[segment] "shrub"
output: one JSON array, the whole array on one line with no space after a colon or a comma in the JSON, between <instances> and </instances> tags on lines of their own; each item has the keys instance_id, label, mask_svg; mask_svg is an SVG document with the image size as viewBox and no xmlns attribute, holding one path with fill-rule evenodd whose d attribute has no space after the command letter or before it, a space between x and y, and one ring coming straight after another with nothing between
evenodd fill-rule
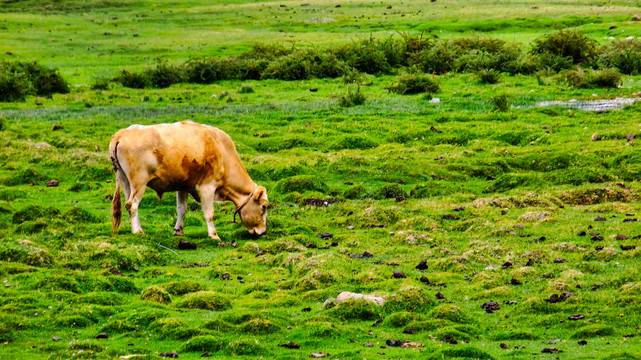
<instances>
[{"instance_id":1,"label":"shrub","mask_svg":"<svg viewBox=\"0 0 641 360\"><path fill-rule=\"evenodd\" d=\"M545 36L534 40L531 52L535 54L551 54L563 57L570 57L574 64L589 62L595 57L597 41L587 36L580 30L568 30L561 30L556 33Z\"/></svg>"},{"instance_id":2,"label":"shrub","mask_svg":"<svg viewBox=\"0 0 641 360\"><path fill-rule=\"evenodd\" d=\"M430 95L430 96L440 91L440 86L437 80L432 76L426 74L414 73L407 73L400 75L397 79L397 85L393 84L386 88L388 91L403 95L424 93Z\"/></svg>"},{"instance_id":3,"label":"shrub","mask_svg":"<svg viewBox=\"0 0 641 360\"><path fill-rule=\"evenodd\" d=\"M584 71L580 68L577 70L566 70L559 75L559 79L576 88L617 88L621 85L622 81L621 75L615 69L593 70Z\"/></svg>"},{"instance_id":4,"label":"shrub","mask_svg":"<svg viewBox=\"0 0 641 360\"><path fill-rule=\"evenodd\" d=\"M151 84L161 88L165 88L178 83L185 82L187 79L184 68L176 65L169 64L169 62L158 57L155 67L145 71L148 75Z\"/></svg>"},{"instance_id":5,"label":"shrub","mask_svg":"<svg viewBox=\"0 0 641 360\"><path fill-rule=\"evenodd\" d=\"M596 60L600 68L617 68L621 73L626 74L635 75L641 73L641 40L635 39L625 39L623 40L615 40L614 42L603 47L600 54Z\"/></svg>"},{"instance_id":6,"label":"shrub","mask_svg":"<svg viewBox=\"0 0 641 360\"><path fill-rule=\"evenodd\" d=\"M251 45L251 50L240 55L240 58L245 59L258 59L273 60L280 57L288 55L295 49L292 48L286 48L280 44L270 43L262 43L258 42Z\"/></svg>"},{"instance_id":7,"label":"shrub","mask_svg":"<svg viewBox=\"0 0 641 360\"><path fill-rule=\"evenodd\" d=\"M439 74L444 74L450 72L453 68L456 55L446 42L440 41L435 45L427 49L425 49L415 56L414 63L426 73Z\"/></svg>"},{"instance_id":8,"label":"shrub","mask_svg":"<svg viewBox=\"0 0 641 360\"><path fill-rule=\"evenodd\" d=\"M359 42L354 42L337 49L334 52L338 58L342 60L350 66L361 72L372 74L385 74L391 72L392 68L389 63L384 50L387 46L389 52L390 50L388 46L383 45L378 41L370 38Z\"/></svg>"},{"instance_id":9,"label":"shrub","mask_svg":"<svg viewBox=\"0 0 641 360\"><path fill-rule=\"evenodd\" d=\"M326 52L318 52L314 50L299 50L290 54L277 59L271 62L263 72L262 78L269 79L292 80L304 80L314 78L335 78L343 75L347 68L346 64L340 60L333 54Z\"/></svg>"},{"instance_id":10,"label":"shrub","mask_svg":"<svg viewBox=\"0 0 641 360\"><path fill-rule=\"evenodd\" d=\"M32 93L33 91L30 83L24 74L16 72L10 72L0 68L0 102L7 102L24 101L26 96Z\"/></svg>"},{"instance_id":11,"label":"shrub","mask_svg":"<svg viewBox=\"0 0 641 360\"><path fill-rule=\"evenodd\" d=\"M494 96L490 99L490 101L493 106L493 111L498 112L506 112L510 110L509 97L507 94L502 94Z\"/></svg>"},{"instance_id":12,"label":"shrub","mask_svg":"<svg viewBox=\"0 0 641 360\"><path fill-rule=\"evenodd\" d=\"M91 85L91 89L94 90L108 90L110 89L111 79L106 77L97 77L99 78L95 78L93 84Z\"/></svg>"},{"instance_id":13,"label":"shrub","mask_svg":"<svg viewBox=\"0 0 641 360\"><path fill-rule=\"evenodd\" d=\"M123 69L120 73L114 80L119 83L125 87L133 88L137 89L141 89L151 86L151 81L149 78L148 73L144 72L138 73L134 73Z\"/></svg>"},{"instance_id":14,"label":"shrub","mask_svg":"<svg viewBox=\"0 0 641 360\"><path fill-rule=\"evenodd\" d=\"M477 72L477 75L481 83L488 84L494 84L498 83L501 77L501 75L500 71L492 69L482 69Z\"/></svg>"},{"instance_id":15,"label":"shrub","mask_svg":"<svg viewBox=\"0 0 641 360\"><path fill-rule=\"evenodd\" d=\"M346 86L346 92L339 97L339 105L342 107L350 107L364 104L366 100L366 96L360 90L360 85L356 85L356 91L353 90L354 87L350 86Z\"/></svg>"},{"instance_id":16,"label":"shrub","mask_svg":"<svg viewBox=\"0 0 641 360\"><path fill-rule=\"evenodd\" d=\"M59 74L57 69L52 69L42 65L35 62L15 62L8 65L8 71L10 72L23 74L30 83L36 94L43 96L50 95L54 93L69 93L70 89L68 84L60 74Z\"/></svg>"}]
</instances>

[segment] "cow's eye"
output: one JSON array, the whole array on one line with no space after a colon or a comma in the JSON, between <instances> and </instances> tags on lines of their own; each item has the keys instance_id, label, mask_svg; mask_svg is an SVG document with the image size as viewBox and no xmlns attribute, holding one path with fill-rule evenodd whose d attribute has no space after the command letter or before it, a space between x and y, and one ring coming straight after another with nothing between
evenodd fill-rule
<instances>
[{"instance_id":1,"label":"cow's eye","mask_svg":"<svg viewBox=\"0 0 641 360\"><path fill-rule=\"evenodd\" d=\"M263 212L266 211L268 206L266 205L262 205L261 208L262 206L262 210Z\"/></svg>"}]
</instances>

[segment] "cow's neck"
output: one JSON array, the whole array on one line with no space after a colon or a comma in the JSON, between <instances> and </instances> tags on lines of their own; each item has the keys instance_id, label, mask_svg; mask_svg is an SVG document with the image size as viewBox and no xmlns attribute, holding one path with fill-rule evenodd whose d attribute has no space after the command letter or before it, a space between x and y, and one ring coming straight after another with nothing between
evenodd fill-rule
<instances>
[{"instance_id":1,"label":"cow's neck","mask_svg":"<svg viewBox=\"0 0 641 360\"><path fill-rule=\"evenodd\" d=\"M248 196L254 191L256 185L249 176L244 168L239 167L229 172L225 184L218 192L219 200L224 201L228 200L234 202L235 205L238 206L246 201Z\"/></svg>"}]
</instances>

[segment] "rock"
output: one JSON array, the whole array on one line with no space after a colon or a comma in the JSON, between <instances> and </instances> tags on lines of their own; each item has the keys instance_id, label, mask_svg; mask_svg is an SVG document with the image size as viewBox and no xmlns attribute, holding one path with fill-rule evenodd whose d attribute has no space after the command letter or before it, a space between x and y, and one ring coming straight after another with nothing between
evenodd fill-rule
<instances>
[{"instance_id":1,"label":"rock","mask_svg":"<svg viewBox=\"0 0 641 360\"><path fill-rule=\"evenodd\" d=\"M280 347L284 347L290 349L300 349L300 345L289 341L288 343L284 344L279 344L278 346Z\"/></svg>"},{"instance_id":2,"label":"rock","mask_svg":"<svg viewBox=\"0 0 641 360\"><path fill-rule=\"evenodd\" d=\"M341 292L335 300L340 302L352 299L361 299L375 303L376 305L383 306L386 301L386 299L372 295L368 294L363 294L348 292Z\"/></svg>"},{"instance_id":3,"label":"rock","mask_svg":"<svg viewBox=\"0 0 641 360\"><path fill-rule=\"evenodd\" d=\"M579 236L585 236L587 235L586 231L580 231L580 232L576 234Z\"/></svg>"},{"instance_id":4,"label":"rock","mask_svg":"<svg viewBox=\"0 0 641 360\"><path fill-rule=\"evenodd\" d=\"M627 245L621 245L620 248L624 251L636 249L636 246L635 245L631 245L625 246Z\"/></svg>"},{"instance_id":5,"label":"rock","mask_svg":"<svg viewBox=\"0 0 641 360\"><path fill-rule=\"evenodd\" d=\"M624 223L629 222L635 222L638 220L635 218L627 218L623 220Z\"/></svg>"},{"instance_id":6,"label":"rock","mask_svg":"<svg viewBox=\"0 0 641 360\"><path fill-rule=\"evenodd\" d=\"M307 248L313 249L318 247L315 244L311 243L310 243L306 245L306 249ZM351 258L351 255L350 256Z\"/></svg>"},{"instance_id":7,"label":"rock","mask_svg":"<svg viewBox=\"0 0 641 360\"><path fill-rule=\"evenodd\" d=\"M506 300L505 299L504 304L509 305L517 305L518 302L514 300Z\"/></svg>"},{"instance_id":8,"label":"rock","mask_svg":"<svg viewBox=\"0 0 641 360\"><path fill-rule=\"evenodd\" d=\"M113 269L113 268L109 270L110 273L117 276L122 276L122 274L119 270L115 269Z\"/></svg>"},{"instance_id":9,"label":"rock","mask_svg":"<svg viewBox=\"0 0 641 360\"><path fill-rule=\"evenodd\" d=\"M585 346L583 345L587 345L587 341L586 340L582 340L578 342L578 345Z\"/></svg>"},{"instance_id":10,"label":"rock","mask_svg":"<svg viewBox=\"0 0 641 360\"><path fill-rule=\"evenodd\" d=\"M496 302L492 301L488 301L490 302L486 302L481 305L481 308L486 309L484 310L488 313L491 313L495 311L500 309L500 304Z\"/></svg>"},{"instance_id":11,"label":"rock","mask_svg":"<svg viewBox=\"0 0 641 360\"><path fill-rule=\"evenodd\" d=\"M58 342L56 341L60 341L60 338L56 336L55 335L52 339L52 340Z\"/></svg>"},{"instance_id":12,"label":"rock","mask_svg":"<svg viewBox=\"0 0 641 360\"><path fill-rule=\"evenodd\" d=\"M534 265L534 260L530 258L530 260L529 258L525 266L528 266L529 267Z\"/></svg>"},{"instance_id":13,"label":"rock","mask_svg":"<svg viewBox=\"0 0 641 360\"><path fill-rule=\"evenodd\" d=\"M594 241L603 241L604 239L604 237L599 235L595 235L591 237L591 240Z\"/></svg>"},{"instance_id":14,"label":"rock","mask_svg":"<svg viewBox=\"0 0 641 360\"><path fill-rule=\"evenodd\" d=\"M454 345L459 343L458 342L456 339L450 337L446 337L440 340L440 341L445 343L454 344Z\"/></svg>"},{"instance_id":15,"label":"rock","mask_svg":"<svg viewBox=\"0 0 641 360\"><path fill-rule=\"evenodd\" d=\"M107 339L109 337L107 333L100 333L94 338L99 339Z\"/></svg>"},{"instance_id":16,"label":"rock","mask_svg":"<svg viewBox=\"0 0 641 360\"><path fill-rule=\"evenodd\" d=\"M509 346L508 345L504 343L500 343L500 347L503 349L509 349Z\"/></svg>"},{"instance_id":17,"label":"rock","mask_svg":"<svg viewBox=\"0 0 641 360\"><path fill-rule=\"evenodd\" d=\"M446 214L442 216L443 221L444 220L459 220L460 218L459 216L451 214Z\"/></svg>"},{"instance_id":18,"label":"rock","mask_svg":"<svg viewBox=\"0 0 641 360\"><path fill-rule=\"evenodd\" d=\"M319 90L316 88L310 88L309 91L312 92L316 92Z\"/></svg>"},{"instance_id":19,"label":"rock","mask_svg":"<svg viewBox=\"0 0 641 360\"><path fill-rule=\"evenodd\" d=\"M311 307L307 307L305 308L304 308L300 311L305 312L311 312Z\"/></svg>"},{"instance_id":20,"label":"rock","mask_svg":"<svg viewBox=\"0 0 641 360\"><path fill-rule=\"evenodd\" d=\"M405 342L400 346L403 348L409 348L424 347L424 344L420 343L412 342Z\"/></svg>"},{"instance_id":21,"label":"rock","mask_svg":"<svg viewBox=\"0 0 641 360\"><path fill-rule=\"evenodd\" d=\"M424 270L428 269L427 260L423 260L419 262L419 263L415 268L419 270Z\"/></svg>"},{"instance_id":22,"label":"rock","mask_svg":"<svg viewBox=\"0 0 641 360\"><path fill-rule=\"evenodd\" d=\"M502 269L507 269L513 267L513 264L510 262L506 262L502 265Z\"/></svg>"},{"instance_id":23,"label":"rock","mask_svg":"<svg viewBox=\"0 0 641 360\"><path fill-rule=\"evenodd\" d=\"M309 354L309 357L312 358L324 358L325 356L325 354L323 353L313 353Z\"/></svg>"},{"instance_id":24,"label":"rock","mask_svg":"<svg viewBox=\"0 0 641 360\"><path fill-rule=\"evenodd\" d=\"M196 243L183 240L180 240L179 244L178 245L178 249L183 250L193 250L197 249L197 245Z\"/></svg>"},{"instance_id":25,"label":"rock","mask_svg":"<svg viewBox=\"0 0 641 360\"><path fill-rule=\"evenodd\" d=\"M445 299L445 297L442 293L438 292L437 292L435 296L436 299L441 300Z\"/></svg>"},{"instance_id":26,"label":"rock","mask_svg":"<svg viewBox=\"0 0 641 360\"><path fill-rule=\"evenodd\" d=\"M386 345L392 347L399 347L403 345L404 341L398 340L386 340Z\"/></svg>"},{"instance_id":27,"label":"rock","mask_svg":"<svg viewBox=\"0 0 641 360\"><path fill-rule=\"evenodd\" d=\"M431 284L428 278L424 276L423 276L418 280L421 282L426 285L430 285Z\"/></svg>"},{"instance_id":28,"label":"rock","mask_svg":"<svg viewBox=\"0 0 641 360\"><path fill-rule=\"evenodd\" d=\"M582 314L577 314L579 315L572 315L568 316L568 320L576 321L579 320L583 319L586 317Z\"/></svg>"},{"instance_id":29,"label":"rock","mask_svg":"<svg viewBox=\"0 0 641 360\"><path fill-rule=\"evenodd\" d=\"M54 123L52 130L55 131L59 130L64 129L61 125L55 124Z\"/></svg>"},{"instance_id":30,"label":"rock","mask_svg":"<svg viewBox=\"0 0 641 360\"><path fill-rule=\"evenodd\" d=\"M57 187L59 185L59 181L57 180L51 180L46 183L47 188L48 187Z\"/></svg>"},{"instance_id":31,"label":"rock","mask_svg":"<svg viewBox=\"0 0 641 360\"><path fill-rule=\"evenodd\" d=\"M600 217L597 217L593 220L596 221L606 221L606 218L604 217L598 216Z\"/></svg>"},{"instance_id":32,"label":"rock","mask_svg":"<svg viewBox=\"0 0 641 360\"><path fill-rule=\"evenodd\" d=\"M163 352L164 353L159 353L159 356L162 357L177 358L179 357L177 353Z\"/></svg>"},{"instance_id":33,"label":"rock","mask_svg":"<svg viewBox=\"0 0 641 360\"><path fill-rule=\"evenodd\" d=\"M627 235L623 234L617 234L616 239L617 240L625 240L630 238Z\"/></svg>"},{"instance_id":34,"label":"rock","mask_svg":"<svg viewBox=\"0 0 641 360\"><path fill-rule=\"evenodd\" d=\"M512 286L513 285L522 285L522 281L515 278L512 278L510 282Z\"/></svg>"},{"instance_id":35,"label":"rock","mask_svg":"<svg viewBox=\"0 0 641 360\"><path fill-rule=\"evenodd\" d=\"M348 226L347 227L348 230L353 230L355 227L352 225Z\"/></svg>"},{"instance_id":36,"label":"rock","mask_svg":"<svg viewBox=\"0 0 641 360\"><path fill-rule=\"evenodd\" d=\"M329 233L319 233L315 236L324 240L327 240L333 238L333 234Z\"/></svg>"},{"instance_id":37,"label":"rock","mask_svg":"<svg viewBox=\"0 0 641 360\"><path fill-rule=\"evenodd\" d=\"M596 246L595 249L595 251L600 251L604 249L604 246L598 245L600 246Z\"/></svg>"},{"instance_id":38,"label":"rock","mask_svg":"<svg viewBox=\"0 0 641 360\"><path fill-rule=\"evenodd\" d=\"M562 258L555 258L554 263L567 263L567 260L566 260Z\"/></svg>"},{"instance_id":39,"label":"rock","mask_svg":"<svg viewBox=\"0 0 641 360\"><path fill-rule=\"evenodd\" d=\"M228 273L224 273L223 275L222 273L221 280L229 280L230 278L230 274Z\"/></svg>"},{"instance_id":40,"label":"rock","mask_svg":"<svg viewBox=\"0 0 641 360\"><path fill-rule=\"evenodd\" d=\"M406 334L414 334L414 333L413 329L409 328L405 328L407 329L404 329L403 333Z\"/></svg>"},{"instance_id":41,"label":"rock","mask_svg":"<svg viewBox=\"0 0 641 360\"><path fill-rule=\"evenodd\" d=\"M628 142L632 141L636 136L636 134L629 134L624 137L626 138Z\"/></svg>"},{"instance_id":42,"label":"rock","mask_svg":"<svg viewBox=\"0 0 641 360\"><path fill-rule=\"evenodd\" d=\"M407 276L403 273L400 271L394 271L392 278L396 279L407 278Z\"/></svg>"},{"instance_id":43,"label":"rock","mask_svg":"<svg viewBox=\"0 0 641 360\"><path fill-rule=\"evenodd\" d=\"M438 133L442 133L442 130L440 130L436 128L433 126L431 126L430 128L430 132L431 131Z\"/></svg>"},{"instance_id":44,"label":"rock","mask_svg":"<svg viewBox=\"0 0 641 360\"><path fill-rule=\"evenodd\" d=\"M542 353L561 353L562 351L555 348L544 348L542 351Z\"/></svg>"},{"instance_id":45,"label":"rock","mask_svg":"<svg viewBox=\"0 0 641 360\"><path fill-rule=\"evenodd\" d=\"M367 342L362 346L367 347L373 347L373 344L371 342Z\"/></svg>"},{"instance_id":46,"label":"rock","mask_svg":"<svg viewBox=\"0 0 641 360\"><path fill-rule=\"evenodd\" d=\"M370 253L366 251L364 253L360 254L350 254L349 257L352 258L368 258L373 257L373 254Z\"/></svg>"}]
</instances>

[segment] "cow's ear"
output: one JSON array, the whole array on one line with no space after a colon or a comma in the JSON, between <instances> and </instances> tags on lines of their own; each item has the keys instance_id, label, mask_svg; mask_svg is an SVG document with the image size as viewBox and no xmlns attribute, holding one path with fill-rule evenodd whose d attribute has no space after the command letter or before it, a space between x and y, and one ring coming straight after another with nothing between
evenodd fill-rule
<instances>
[{"instance_id":1,"label":"cow's ear","mask_svg":"<svg viewBox=\"0 0 641 360\"><path fill-rule=\"evenodd\" d=\"M255 201L259 201L263 195L265 191L265 188L263 187L258 187L255 192L254 199Z\"/></svg>"}]
</instances>

